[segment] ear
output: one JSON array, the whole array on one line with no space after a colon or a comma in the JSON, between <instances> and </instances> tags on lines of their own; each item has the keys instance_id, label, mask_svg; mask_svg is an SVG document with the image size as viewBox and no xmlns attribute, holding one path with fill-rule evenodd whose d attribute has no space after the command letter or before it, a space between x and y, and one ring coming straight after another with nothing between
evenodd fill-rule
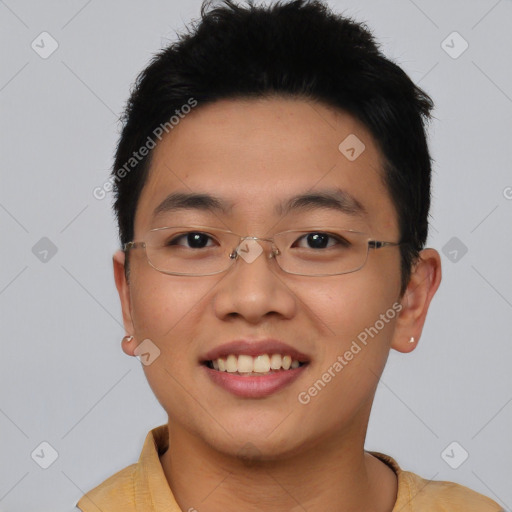
<instances>
[{"instance_id":1,"label":"ear","mask_svg":"<svg viewBox=\"0 0 512 512\"><path fill-rule=\"evenodd\" d=\"M117 250L113 256L113 263L114 277L121 304L124 328L126 333L130 336L134 336L134 328L131 313L130 287L125 275L125 253L121 250ZM135 341L132 337L131 341L124 339L122 343L122 350L128 355L135 356L134 351L136 347Z\"/></svg>"},{"instance_id":2,"label":"ear","mask_svg":"<svg viewBox=\"0 0 512 512\"><path fill-rule=\"evenodd\" d=\"M407 353L412 351L416 346L421 335L430 303L441 282L441 261L439 253L433 249L425 249L420 252L418 261L414 265L409 283L401 301L402 308L396 322L391 347L400 352ZM409 341L414 337L414 342Z\"/></svg>"}]
</instances>

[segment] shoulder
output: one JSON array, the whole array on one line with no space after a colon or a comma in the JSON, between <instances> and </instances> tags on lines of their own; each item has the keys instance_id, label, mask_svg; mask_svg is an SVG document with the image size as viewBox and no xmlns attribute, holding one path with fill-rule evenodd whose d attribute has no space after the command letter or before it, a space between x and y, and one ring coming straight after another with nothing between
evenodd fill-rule
<instances>
[{"instance_id":1,"label":"shoulder","mask_svg":"<svg viewBox=\"0 0 512 512\"><path fill-rule=\"evenodd\" d=\"M378 452L369 452L373 455L391 467L397 476L398 482L397 500L393 511L413 512L503 512L504 508L491 499L469 488L454 482L446 481L427 480L412 472L404 471L392 457Z\"/></svg>"},{"instance_id":2,"label":"shoulder","mask_svg":"<svg viewBox=\"0 0 512 512\"><path fill-rule=\"evenodd\" d=\"M134 504L134 472L136 468L137 464L132 464L109 477L99 485L88 492L77 502L77 508L83 512L103 512L106 510L113 512L119 511L126 512L135 511Z\"/></svg>"},{"instance_id":3,"label":"shoulder","mask_svg":"<svg viewBox=\"0 0 512 512\"><path fill-rule=\"evenodd\" d=\"M167 483L159 458L159 454L164 452L168 446L168 435L167 424L153 428L146 436L138 462L126 467L109 477L99 485L88 492L77 502L77 507L83 512L134 512L142 510L154 510L153 500L163 500L172 503L174 499Z\"/></svg>"},{"instance_id":4,"label":"shoulder","mask_svg":"<svg viewBox=\"0 0 512 512\"><path fill-rule=\"evenodd\" d=\"M455 511L474 512L500 512L504 509L497 503L491 499L463 485L448 481L443 481L427 480L411 472L404 471L404 479L408 482L408 486L411 496L411 500L415 505L414 510L425 510L440 512L451 512Z\"/></svg>"}]
</instances>

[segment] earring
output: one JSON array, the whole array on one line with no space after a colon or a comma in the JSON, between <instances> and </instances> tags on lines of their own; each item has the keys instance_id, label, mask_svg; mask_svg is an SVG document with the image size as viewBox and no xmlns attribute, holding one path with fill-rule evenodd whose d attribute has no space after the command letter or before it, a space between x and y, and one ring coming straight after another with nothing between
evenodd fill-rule
<instances>
[{"instance_id":1,"label":"earring","mask_svg":"<svg viewBox=\"0 0 512 512\"><path fill-rule=\"evenodd\" d=\"M128 336L124 336L122 340L122 341L126 341L125 340L129 343L131 340L132 342L133 336L129 335L131 336L126 335Z\"/></svg>"},{"instance_id":2,"label":"earring","mask_svg":"<svg viewBox=\"0 0 512 512\"><path fill-rule=\"evenodd\" d=\"M411 337L409 341L409 343L414 343L415 342L415 338L413 337Z\"/></svg>"}]
</instances>

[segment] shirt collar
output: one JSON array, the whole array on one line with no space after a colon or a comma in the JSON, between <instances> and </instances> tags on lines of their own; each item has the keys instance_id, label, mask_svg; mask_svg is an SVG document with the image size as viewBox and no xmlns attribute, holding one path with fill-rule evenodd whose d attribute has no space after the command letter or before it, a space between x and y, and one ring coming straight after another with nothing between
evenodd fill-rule
<instances>
[{"instance_id":1,"label":"shirt collar","mask_svg":"<svg viewBox=\"0 0 512 512\"><path fill-rule=\"evenodd\" d=\"M109 511L114 512L182 512L176 501L168 483L159 457L169 449L168 425L164 424L150 430L146 436L138 462L112 476L103 483L87 494L88 499L84 496L77 505L85 512ZM408 512L410 508L411 483L409 479L410 473L403 471L392 457L378 452L368 452L388 465L396 473L398 480L398 495L393 511Z\"/></svg>"},{"instance_id":2,"label":"shirt collar","mask_svg":"<svg viewBox=\"0 0 512 512\"><path fill-rule=\"evenodd\" d=\"M159 457L169 448L168 425L164 424L153 429L147 434L133 477L135 500L137 512L148 512L148 505L151 506L149 510L167 512L180 512L181 510L175 500L168 483Z\"/></svg>"}]
</instances>

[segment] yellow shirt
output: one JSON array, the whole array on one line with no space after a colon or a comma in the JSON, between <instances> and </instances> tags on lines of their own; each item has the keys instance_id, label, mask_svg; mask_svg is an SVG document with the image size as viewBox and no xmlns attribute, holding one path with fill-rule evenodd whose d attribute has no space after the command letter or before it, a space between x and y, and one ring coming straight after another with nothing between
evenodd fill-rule
<instances>
[{"instance_id":1,"label":"yellow shirt","mask_svg":"<svg viewBox=\"0 0 512 512\"><path fill-rule=\"evenodd\" d=\"M182 512L178 505L168 484L158 456L168 449L168 434L167 425L161 425L148 433L138 462L121 470L87 493L77 502L77 507L84 512ZM397 473L398 483L398 495L392 512L503 512L503 508L490 499L466 487L455 483L442 481L428 481L411 472L401 470L395 460L388 456L377 452L369 452L390 466Z\"/></svg>"}]
</instances>

